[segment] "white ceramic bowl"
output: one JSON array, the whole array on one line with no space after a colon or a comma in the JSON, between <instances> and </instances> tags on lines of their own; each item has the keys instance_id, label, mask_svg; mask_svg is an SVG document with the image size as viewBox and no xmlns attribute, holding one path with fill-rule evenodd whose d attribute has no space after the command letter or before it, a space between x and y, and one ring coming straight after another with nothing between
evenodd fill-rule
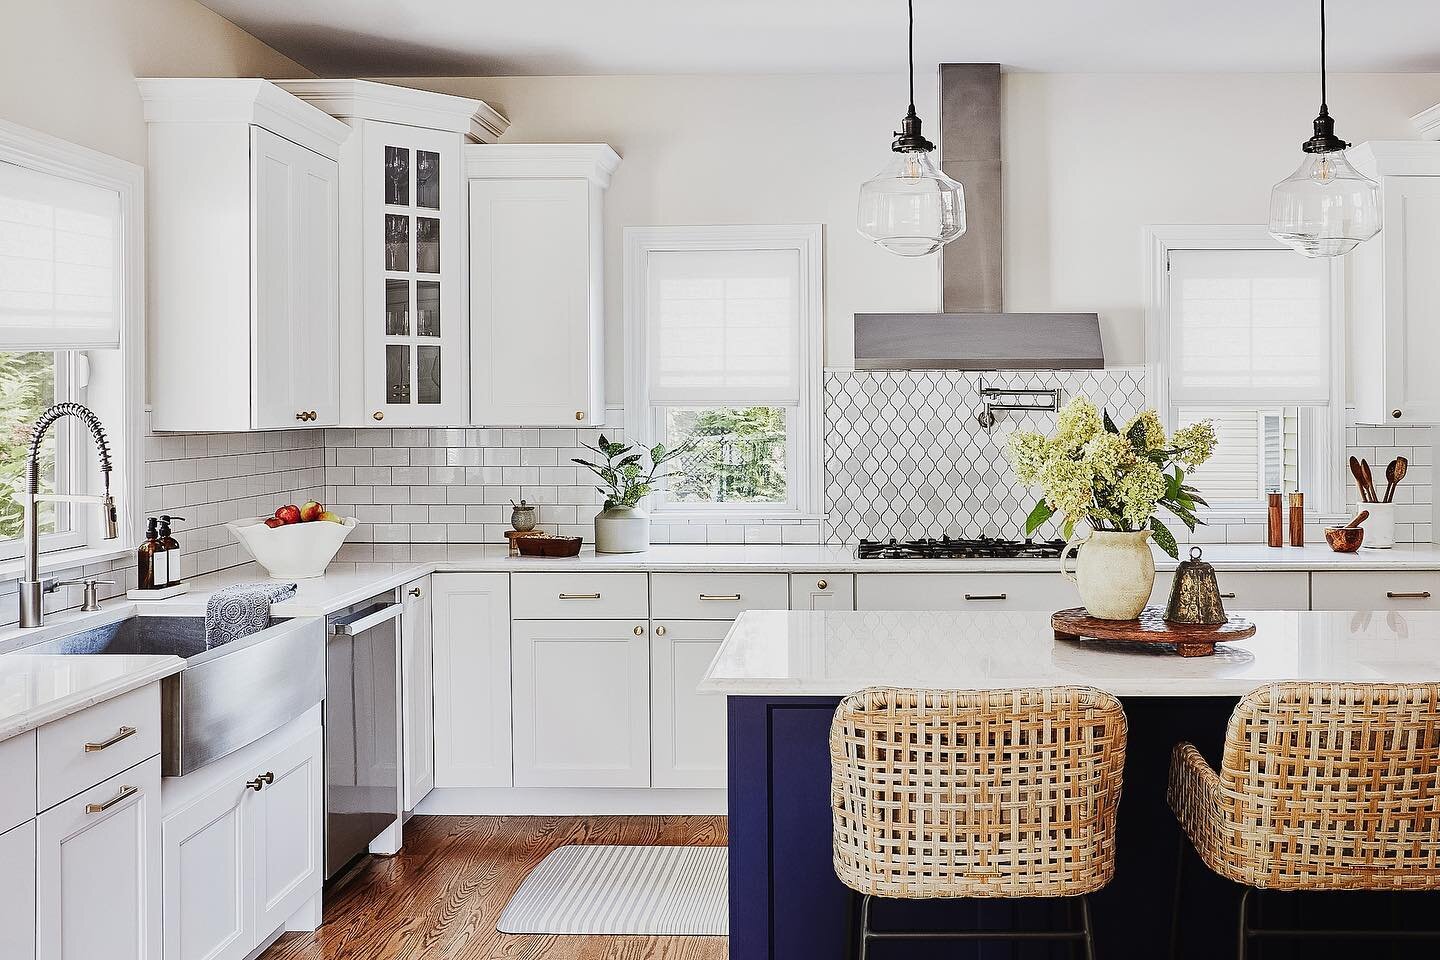
<instances>
[{"instance_id":1,"label":"white ceramic bowl","mask_svg":"<svg viewBox=\"0 0 1440 960\"><path fill-rule=\"evenodd\" d=\"M256 561L268 571L273 579L290 580L320 577L357 523L356 518L346 518L342 524L321 520L290 524L272 528L265 526L265 518L249 518L229 522L226 526Z\"/></svg>"}]
</instances>

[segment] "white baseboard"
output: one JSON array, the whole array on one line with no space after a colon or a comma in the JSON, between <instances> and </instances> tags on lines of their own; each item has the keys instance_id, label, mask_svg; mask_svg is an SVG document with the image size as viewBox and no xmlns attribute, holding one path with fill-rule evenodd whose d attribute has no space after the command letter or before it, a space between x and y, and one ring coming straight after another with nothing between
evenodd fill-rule
<instances>
[{"instance_id":1,"label":"white baseboard","mask_svg":"<svg viewBox=\"0 0 1440 960\"><path fill-rule=\"evenodd\" d=\"M723 815L727 813L726 791L722 789L578 788L450 788L434 788L417 806L414 812L421 815L539 815L562 816L607 815Z\"/></svg>"}]
</instances>

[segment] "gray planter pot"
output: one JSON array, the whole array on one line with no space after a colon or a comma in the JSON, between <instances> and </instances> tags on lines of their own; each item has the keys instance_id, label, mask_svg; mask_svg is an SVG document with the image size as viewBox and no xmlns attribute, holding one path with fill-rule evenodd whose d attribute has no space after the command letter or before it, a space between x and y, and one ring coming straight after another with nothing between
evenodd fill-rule
<instances>
[{"instance_id":1,"label":"gray planter pot","mask_svg":"<svg viewBox=\"0 0 1440 960\"><path fill-rule=\"evenodd\" d=\"M640 553L649 549L650 521L648 515L638 507L614 507L601 511L595 518L595 548L597 553L612 554Z\"/></svg>"}]
</instances>

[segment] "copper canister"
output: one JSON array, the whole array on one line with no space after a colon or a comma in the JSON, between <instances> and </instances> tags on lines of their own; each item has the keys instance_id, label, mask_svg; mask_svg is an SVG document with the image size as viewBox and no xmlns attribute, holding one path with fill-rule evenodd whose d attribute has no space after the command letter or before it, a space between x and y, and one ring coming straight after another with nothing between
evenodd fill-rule
<instances>
[{"instance_id":1,"label":"copper canister","mask_svg":"<svg viewBox=\"0 0 1440 960\"><path fill-rule=\"evenodd\" d=\"M1296 492L1289 494L1289 527L1290 545L1297 547L1304 546L1304 493Z\"/></svg>"},{"instance_id":2,"label":"copper canister","mask_svg":"<svg viewBox=\"0 0 1440 960\"><path fill-rule=\"evenodd\" d=\"M1273 547L1284 547L1284 520L1283 495L1279 492L1268 493L1268 546Z\"/></svg>"}]
</instances>

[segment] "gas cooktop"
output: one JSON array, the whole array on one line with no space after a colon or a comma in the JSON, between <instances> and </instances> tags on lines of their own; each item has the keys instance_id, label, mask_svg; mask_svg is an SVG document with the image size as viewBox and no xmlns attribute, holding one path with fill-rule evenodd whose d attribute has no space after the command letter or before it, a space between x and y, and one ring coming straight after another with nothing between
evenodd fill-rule
<instances>
[{"instance_id":1,"label":"gas cooktop","mask_svg":"<svg viewBox=\"0 0 1440 960\"><path fill-rule=\"evenodd\" d=\"M892 538L887 541L861 540L856 552L858 559L975 559L1008 558L1053 559L1059 557L1065 545L1063 540L1035 541L1028 539L1022 541L982 537L975 539L953 539L947 535L938 539L927 538L898 541Z\"/></svg>"}]
</instances>

